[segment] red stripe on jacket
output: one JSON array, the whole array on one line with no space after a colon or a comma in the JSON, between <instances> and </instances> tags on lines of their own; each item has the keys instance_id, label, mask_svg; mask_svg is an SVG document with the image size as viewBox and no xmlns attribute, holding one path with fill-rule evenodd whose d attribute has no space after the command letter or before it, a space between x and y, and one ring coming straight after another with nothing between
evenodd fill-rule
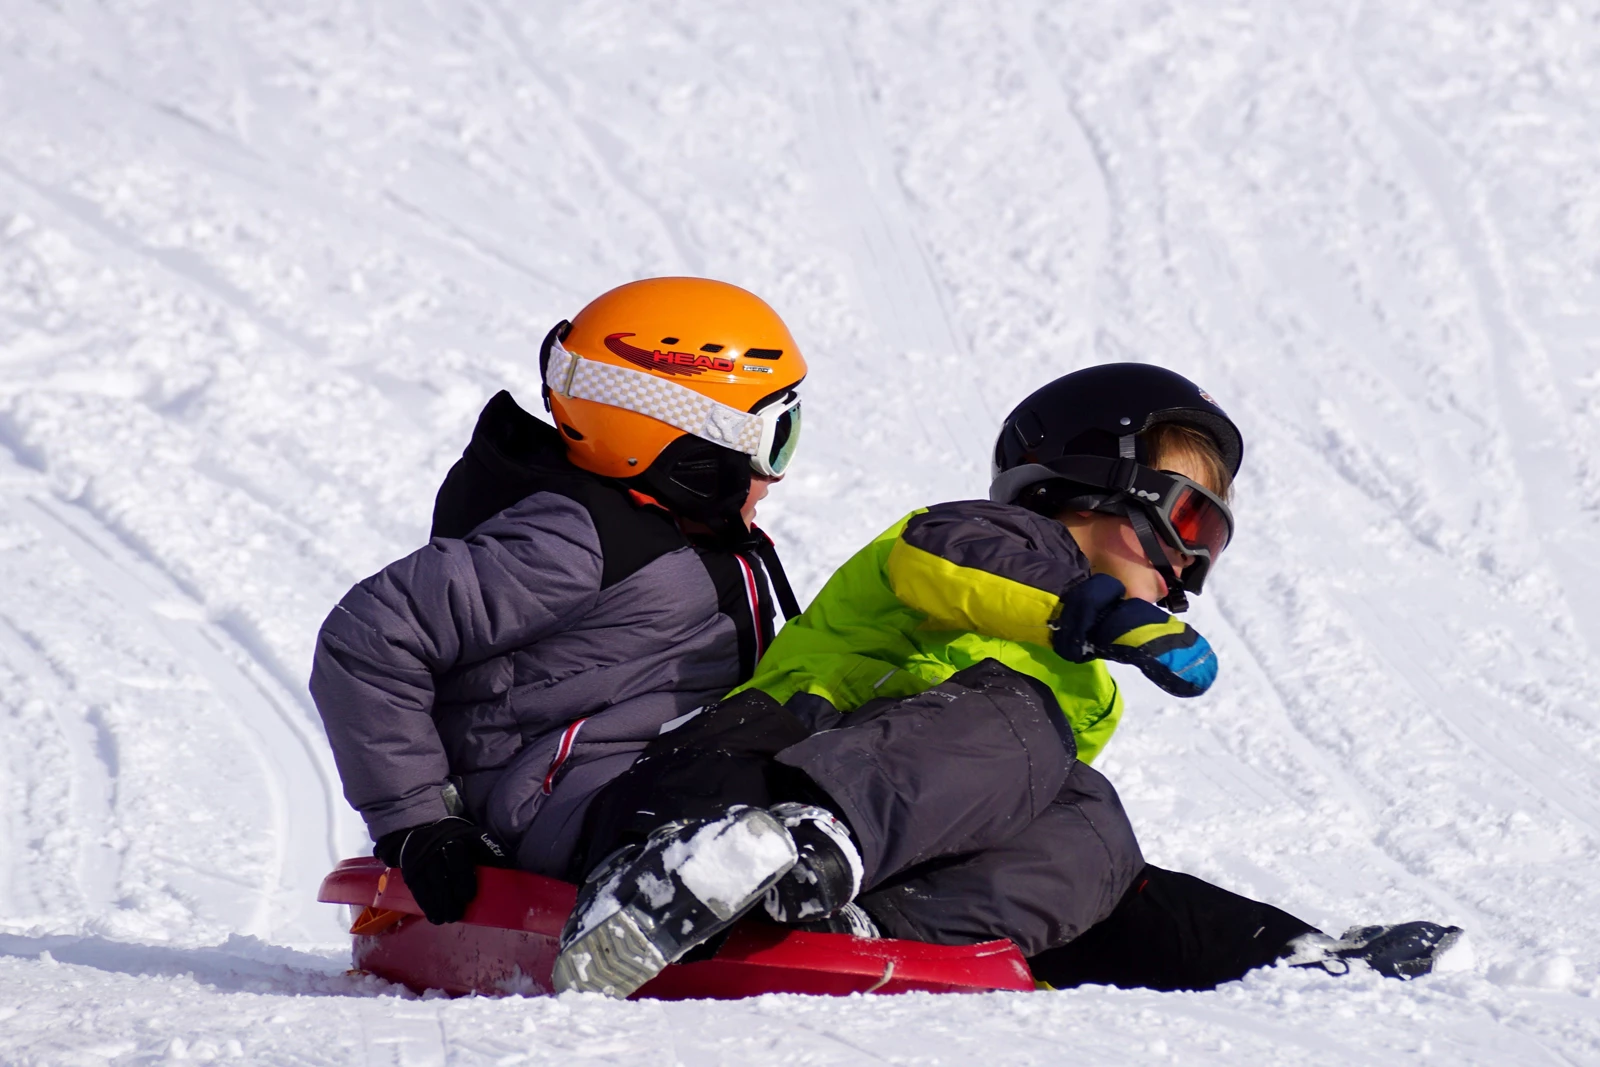
<instances>
[{"instance_id":1,"label":"red stripe on jacket","mask_svg":"<svg viewBox=\"0 0 1600 1067\"><path fill-rule=\"evenodd\" d=\"M577 734L587 720L586 716L574 722L566 728L560 739L557 750L542 785L543 794L548 795L552 792L554 781L559 770L570 756Z\"/></svg>"},{"instance_id":2,"label":"red stripe on jacket","mask_svg":"<svg viewBox=\"0 0 1600 1067\"><path fill-rule=\"evenodd\" d=\"M745 587L749 604L754 637L755 653L752 668L759 662L764 651L761 622L762 618L757 581L754 570L742 555L735 554L734 558L738 561L745 580Z\"/></svg>"}]
</instances>

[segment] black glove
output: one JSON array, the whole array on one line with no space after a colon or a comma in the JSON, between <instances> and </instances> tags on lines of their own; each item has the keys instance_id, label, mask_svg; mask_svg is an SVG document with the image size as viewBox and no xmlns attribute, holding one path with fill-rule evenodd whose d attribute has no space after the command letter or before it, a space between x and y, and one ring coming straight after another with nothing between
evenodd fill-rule
<instances>
[{"instance_id":1,"label":"black glove","mask_svg":"<svg viewBox=\"0 0 1600 1067\"><path fill-rule=\"evenodd\" d=\"M379 839L373 853L391 867L399 867L412 894L429 922L438 925L459 921L478 890L476 867L480 865L503 867L510 866L504 846L489 832L465 819L452 816L433 823L392 832Z\"/></svg>"},{"instance_id":2,"label":"black glove","mask_svg":"<svg viewBox=\"0 0 1600 1067\"><path fill-rule=\"evenodd\" d=\"M1095 575L1071 589L1063 599L1063 611L1056 624L1055 649L1066 660L1082 663L1101 658L1134 665L1166 692L1181 698L1203 694L1215 680L1217 668L1216 656L1205 638L1192 628L1156 606L1140 599L1124 599L1125 587L1117 578L1105 574Z\"/></svg>"}]
</instances>

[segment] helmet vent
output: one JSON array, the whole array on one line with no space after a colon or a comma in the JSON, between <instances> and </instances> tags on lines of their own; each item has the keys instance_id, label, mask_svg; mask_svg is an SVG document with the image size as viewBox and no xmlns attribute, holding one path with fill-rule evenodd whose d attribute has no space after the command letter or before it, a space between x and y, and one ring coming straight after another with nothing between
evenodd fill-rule
<instances>
[{"instance_id":1,"label":"helmet vent","mask_svg":"<svg viewBox=\"0 0 1600 1067\"><path fill-rule=\"evenodd\" d=\"M762 360L776 360L780 358L783 350L779 349L773 349L753 348L747 350L744 354L744 358Z\"/></svg>"},{"instance_id":2,"label":"helmet vent","mask_svg":"<svg viewBox=\"0 0 1600 1067\"><path fill-rule=\"evenodd\" d=\"M1036 412L1030 410L1022 413L1015 423L1015 430L1019 441L1024 449L1030 451L1036 449L1042 444L1047 436L1045 426Z\"/></svg>"},{"instance_id":3,"label":"helmet vent","mask_svg":"<svg viewBox=\"0 0 1600 1067\"><path fill-rule=\"evenodd\" d=\"M663 337L660 343L670 345L679 343L680 338L674 337Z\"/></svg>"},{"instance_id":4,"label":"helmet vent","mask_svg":"<svg viewBox=\"0 0 1600 1067\"><path fill-rule=\"evenodd\" d=\"M561 423L561 429L571 440L580 441L584 439L584 435L569 424Z\"/></svg>"},{"instance_id":5,"label":"helmet vent","mask_svg":"<svg viewBox=\"0 0 1600 1067\"><path fill-rule=\"evenodd\" d=\"M721 351L725 346L715 343L708 343L700 346L700 351L714 354Z\"/></svg>"}]
</instances>

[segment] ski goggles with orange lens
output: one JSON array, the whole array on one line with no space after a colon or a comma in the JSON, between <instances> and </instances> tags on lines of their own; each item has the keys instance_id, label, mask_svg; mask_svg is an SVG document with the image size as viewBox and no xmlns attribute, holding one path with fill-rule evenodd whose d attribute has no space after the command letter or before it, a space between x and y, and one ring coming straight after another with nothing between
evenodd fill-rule
<instances>
[{"instance_id":1,"label":"ski goggles with orange lens","mask_svg":"<svg viewBox=\"0 0 1600 1067\"><path fill-rule=\"evenodd\" d=\"M1154 478L1136 479L1133 495L1160 493L1160 500L1146 504L1159 532L1175 548L1182 552L1216 561L1231 539L1233 521L1230 509L1222 500L1204 487L1181 475L1163 471L1152 471ZM1152 483L1159 480L1167 484L1161 489L1140 486L1141 481Z\"/></svg>"},{"instance_id":2,"label":"ski goggles with orange lens","mask_svg":"<svg viewBox=\"0 0 1600 1067\"><path fill-rule=\"evenodd\" d=\"M1155 470L1129 460L1102 461L1110 467L1106 488L1123 487L1121 501L1128 506L1141 506L1163 541L1181 553L1209 563L1217 560L1231 539L1233 523L1230 509L1218 496L1185 476L1167 471ZM1190 591L1198 592L1205 570L1200 570L1184 583ZM1127 467L1134 468L1130 478Z\"/></svg>"}]
</instances>

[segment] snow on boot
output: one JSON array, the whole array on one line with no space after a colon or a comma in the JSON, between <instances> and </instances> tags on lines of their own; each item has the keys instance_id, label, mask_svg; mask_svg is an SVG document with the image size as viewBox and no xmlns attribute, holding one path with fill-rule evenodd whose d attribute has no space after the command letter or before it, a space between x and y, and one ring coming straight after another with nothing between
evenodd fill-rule
<instances>
[{"instance_id":1,"label":"snow on boot","mask_svg":"<svg viewBox=\"0 0 1600 1067\"><path fill-rule=\"evenodd\" d=\"M851 902L862 886L863 866L859 853L845 824L828 810L817 806L786 802L769 809L790 833L798 853L797 863L765 894L765 911L775 921L788 924L806 923L827 918Z\"/></svg>"},{"instance_id":2,"label":"snow on boot","mask_svg":"<svg viewBox=\"0 0 1600 1067\"><path fill-rule=\"evenodd\" d=\"M1384 976L1409 980L1431 972L1439 958L1459 940L1463 932L1460 927L1440 925L1423 920L1390 925L1352 926L1337 940L1320 933L1306 934L1289 944L1296 951L1284 961L1291 966L1304 967L1320 966L1330 974L1341 975L1349 972L1351 961L1363 961Z\"/></svg>"},{"instance_id":3,"label":"snow on boot","mask_svg":"<svg viewBox=\"0 0 1600 1067\"><path fill-rule=\"evenodd\" d=\"M858 904L853 902L845 905L827 917L797 924L794 928L808 932L845 934L856 938L878 939L883 936L872 916Z\"/></svg>"},{"instance_id":4,"label":"snow on boot","mask_svg":"<svg viewBox=\"0 0 1600 1067\"><path fill-rule=\"evenodd\" d=\"M552 979L556 991L578 990L626 998L691 949L716 936L762 900L763 894L796 863L796 846L780 820L763 809L737 805L719 818L672 822L654 831L645 842L617 851L586 878L563 932Z\"/></svg>"}]
</instances>

